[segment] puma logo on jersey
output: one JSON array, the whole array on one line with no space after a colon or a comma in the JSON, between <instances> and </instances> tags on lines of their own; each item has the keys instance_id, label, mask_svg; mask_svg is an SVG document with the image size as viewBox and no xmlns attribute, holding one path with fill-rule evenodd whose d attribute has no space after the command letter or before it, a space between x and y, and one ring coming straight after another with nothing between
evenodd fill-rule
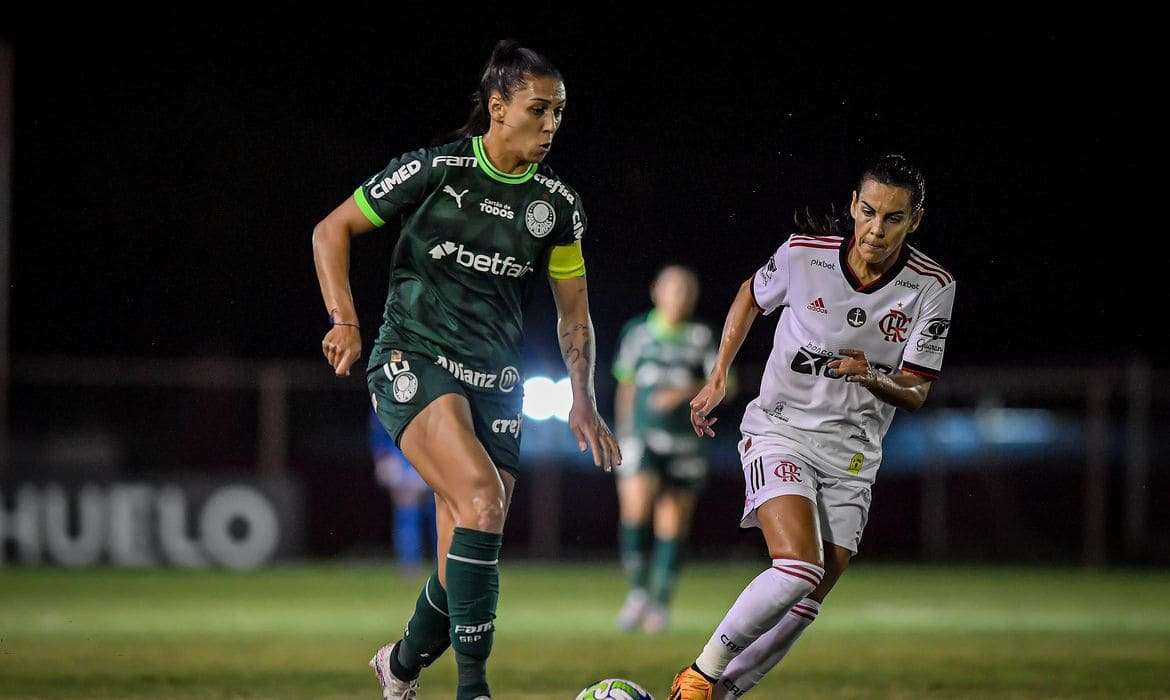
<instances>
[{"instance_id":1,"label":"puma logo on jersey","mask_svg":"<svg viewBox=\"0 0 1170 700\"><path fill-rule=\"evenodd\" d=\"M443 191L452 196L456 200L458 208L462 209L461 198L470 190L466 189L459 193L456 193L454 189L449 185L445 186Z\"/></svg>"}]
</instances>

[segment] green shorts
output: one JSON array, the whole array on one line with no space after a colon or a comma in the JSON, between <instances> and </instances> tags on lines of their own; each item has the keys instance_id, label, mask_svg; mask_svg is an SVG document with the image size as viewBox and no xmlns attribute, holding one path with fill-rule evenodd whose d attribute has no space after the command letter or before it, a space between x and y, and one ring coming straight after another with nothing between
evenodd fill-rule
<instances>
[{"instance_id":1,"label":"green shorts","mask_svg":"<svg viewBox=\"0 0 1170 700\"><path fill-rule=\"evenodd\" d=\"M523 394L515 368L504 368L512 374L503 384L507 391L498 388L482 389L469 383L485 384L483 372L471 372L456 363L442 364L434 358L418 352L390 350L390 362L371 369L366 376L374 409L381 423L396 444L400 444L401 435L411 420L431 402L443 394L459 394L467 399L471 410L474 432L496 467L518 477ZM453 372L462 371L467 381L457 378Z\"/></svg>"},{"instance_id":2,"label":"green shorts","mask_svg":"<svg viewBox=\"0 0 1170 700\"><path fill-rule=\"evenodd\" d=\"M655 452L642 438L630 436L623 439L620 445L622 452L622 463L618 468L619 477L631 476L638 473L650 473L658 476L664 486L683 490L700 491L705 482L708 469L706 458L702 451L683 451L676 453Z\"/></svg>"}]
</instances>

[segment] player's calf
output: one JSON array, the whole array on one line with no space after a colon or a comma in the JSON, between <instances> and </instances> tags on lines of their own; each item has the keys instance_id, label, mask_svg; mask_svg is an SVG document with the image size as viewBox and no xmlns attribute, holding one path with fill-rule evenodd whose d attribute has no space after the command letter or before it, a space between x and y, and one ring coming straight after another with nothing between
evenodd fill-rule
<instances>
[{"instance_id":1,"label":"player's calf","mask_svg":"<svg viewBox=\"0 0 1170 700\"><path fill-rule=\"evenodd\" d=\"M804 561L788 559L774 559L771 567L760 574L744 589L714 633L695 662L695 667L707 677L718 679L723 676L729 663L768 630L774 627L787 612L816 588L824 574L822 567Z\"/></svg>"},{"instance_id":2,"label":"player's calf","mask_svg":"<svg viewBox=\"0 0 1170 700\"><path fill-rule=\"evenodd\" d=\"M498 559L502 539L501 534L456 527L447 559L447 587L450 616L449 629L451 644L455 651L458 674L457 700L469 700L491 696L486 677L486 663L491 651L494 634L496 609L499 591L498 574Z\"/></svg>"},{"instance_id":3,"label":"player's calf","mask_svg":"<svg viewBox=\"0 0 1170 700\"><path fill-rule=\"evenodd\" d=\"M815 621L820 609L820 604L811 598L806 597L791 607L776 626L764 633L730 662L718 682L713 696L716 700L741 697L758 684L763 677L787 655L805 629Z\"/></svg>"}]
</instances>

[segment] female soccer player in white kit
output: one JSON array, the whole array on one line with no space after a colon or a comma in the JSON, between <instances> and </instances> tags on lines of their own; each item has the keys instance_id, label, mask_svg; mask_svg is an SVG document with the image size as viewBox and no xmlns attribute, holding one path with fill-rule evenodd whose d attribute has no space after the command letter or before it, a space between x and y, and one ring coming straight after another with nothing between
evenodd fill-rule
<instances>
[{"instance_id":1,"label":"female soccer player in white kit","mask_svg":"<svg viewBox=\"0 0 1170 700\"><path fill-rule=\"evenodd\" d=\"M671 688L670 699L691 700L742 696L782 659L804 629L815 620L821 604L858 548L870 506L871 488L881 460L881 443L897 407L913 411L924 403L932 382L939 377L952 311L956 281L941 266L905 242L923 220L926 184L920 172L902 156L883 156L863 174L851 200L852 236L793 234L741 288L727 314L716 364L705 386L691 403L693 428L700 435L714 436L712 411L725 397L725 377L756 316L785 308L776 329L759 396L749 404L742 419L740 452L747 489L741 526L762 529L772 563L744 589L693 664L680 671Z\"/></svg>"}]
</instances>

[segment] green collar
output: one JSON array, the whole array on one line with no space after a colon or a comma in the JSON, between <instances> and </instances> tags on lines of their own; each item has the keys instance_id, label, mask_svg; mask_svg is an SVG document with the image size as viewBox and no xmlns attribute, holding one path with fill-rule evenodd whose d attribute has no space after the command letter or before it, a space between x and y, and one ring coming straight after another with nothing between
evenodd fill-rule
<instances>
[{"instance_id":1,"label":"green collar","mask_svg":"<svg viewBox=\"0 0 1170 700\"><path fill-rule=\"evenodd\" d=\"M662 340L671 341L678 340L683 334L686 323L680 323L673 325L668 324L655 309L650 311L648 315L647 322L652 336L657 340Z\"/></svg>"},{"instance_id":2,"label":"green collar","mask_svg":"<svg viewBox=\"0 0 1170 700\"><path fill-rule=\"evenodd\" d=\"M517 175L504 173L496 168L491 162L483 145L483 136L475 136L472 140L473 151L478 165L485 174L496 181L506 184L523 184L532 178L538 168L538 164L532 162L525 172Z\"/></svg>"}]
</instances>

